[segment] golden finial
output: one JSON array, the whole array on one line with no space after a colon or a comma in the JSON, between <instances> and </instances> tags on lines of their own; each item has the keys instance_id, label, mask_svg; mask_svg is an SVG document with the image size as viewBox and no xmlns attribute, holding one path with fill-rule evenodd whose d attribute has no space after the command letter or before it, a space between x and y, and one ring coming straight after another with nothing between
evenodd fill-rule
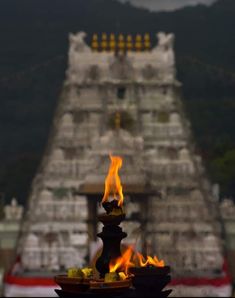
<instances>
[{"instance_id":1,"label":"golden finial","mask_svg":"<svg viewBox=\"0 0 235 298\"><path fill-rule=\"evenodd\" d=\"M107 38L107 34L106 33L102 33L101 48L103 51L106 51L108 46Z\"/></svg>"},{"instance_id":2,"label":"golden finial","mask_svg":"<svg viewBox=\"0 0 235 298\"><path fill-rule=\"evenodd\" d=\"M97 34L93 34L91 46L94 51L98 51L99 46L98 39L98 35Z\"/></svg>"},{"instance_id":3,"label":"golden finial","mask_svg":"<svg viewBox=\"0 0 235 298\"><path fill-rule=\"evenodd\" d=\"M145 33L144 36L144 40L150 41L150 34L149 33Z\"/></svg>"},{"instance_id":4,"label":"golden finial","mask_svg":"<svg viewBox=\"0 0 235 298\"><path fill-rule=\"evenodd\" d=\"M120 52L123 52L125 48L125 42L123 34L119 34L118 39L118 48Z\"/></svg>"},{"instance_id":5,"label":"golden finial","mask_svg":"<svg viewBox=\"0 0 235 298\"><path fill-rule=\"evenodd\" d=\"M109 47L111 51L115 51L116 45L115 35L112 33L110 34L109 43Z\"/></svg>"},{"instance_id":6,"label":"golden finial","mask_svg":"<svg viewBox=\"0 0 235 298\"><path fill-rule=\"evenodd\" d=\"M132 35L131 37L130 33L128 36L127 34L126 43L126 47L128 51L131 51L133 47Z\"/></svg>"},{"instance_id":7,"label":"golden finial","mask_svg":"<svg viewBox=\"0 0 235 298\"><path fill-rule=\"evenodd\" d=\"M151 45L150 38L150 34L149 33L145 33L144 38L144 44L145 50L150 50Z\"/></svg>"},{"instance_id":8,"label":"golden finial","mask_svg":"<svg viewBox=\"0 0 235 298\"><path fill-rule=\"evenodd\" d=\"M102 40L107 40L107 34L106 33L102 33Z\"/></svg>"},{"instance_id":9,"label":"golden finial","mask_svg":"<svg viewBox=\"0 0 235 298\"><path fill-rule=\"evenodd\" d=\"M120 112L116 112L115 117L115 128L116 130L120 129L121 125L121 117Z\"/></svg>"},{"instance_id":10,"label":"golden finial","mask_svg":"<svg viewBox=\"0 0 235 298\"><path fill-rule=\"evenodd\" d=\"M135 47L136 51L141 51L142 47L142 36L139 34L136 35L135 43Z\"/></svg>"}]
</instances>

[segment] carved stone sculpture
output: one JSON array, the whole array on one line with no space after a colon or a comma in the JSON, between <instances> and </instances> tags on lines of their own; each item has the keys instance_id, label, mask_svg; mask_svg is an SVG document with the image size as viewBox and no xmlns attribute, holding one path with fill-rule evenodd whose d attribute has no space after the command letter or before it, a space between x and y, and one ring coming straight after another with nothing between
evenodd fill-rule
<instances>
[{"instance_id":1,"label":"carved stone sculpture","mask_svg":"<svg viewBox=\"0 0 235 298\"><path fill-rule=\"evenodd\" d=\"M15 220L17 221L22 219L23 211L23 206L18 205L17 199L13 198L10 205L6 205L4 208L5 218L7 220Z\"/></svg>"},{"instance_id":2,"label":"carved stone sculpture","mask_svg":"<svg viewBox=\"0 0 235 298\"><path fill-rule=\"evenodd\" d=\"M173 47L174 41L174 34L170 33L171 34L167 34L163 32L160 32L157 34L158 40L157 50L161 51L162 59L168 66L173 66L175 62L174 55Z\"/></svg>"}]
</instances>

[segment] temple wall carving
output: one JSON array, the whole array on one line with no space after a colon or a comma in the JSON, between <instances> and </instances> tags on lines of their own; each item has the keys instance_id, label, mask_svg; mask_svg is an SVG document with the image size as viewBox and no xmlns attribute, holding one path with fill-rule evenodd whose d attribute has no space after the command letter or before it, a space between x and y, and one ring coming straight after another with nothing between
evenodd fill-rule
<instances>
[{"instance_id":1,"label":"temple wall carving","mask_svg":"<svg viewBox=\"0 0 235 298\"><path fill-rule=\"evenodd\" d=\"M145 240L151 252L160 256L175 269L173 274L181 276L189 272L213 271L221 268L221 244L219 240L218 223L214 217L215 210L209 181L206 180L201 158L194 153L190 137L190 126L181 108L177 91L181 84L175 79L174 34L158 33L158 45L149 52L131 52L126 55L114 55L110 52L95 52L84 42L85 34L81 32L69 36L68 66L62 98L54 122L54 130L41 168L34 181L30 200L28 216L25 221L22 251L24 268L28 270L60 270L74 265L79 266L83 264L85 258L89 253L90 235L91 225L88 219L92 218L89 209L96 196L101 196L105 177L109 164L109 153L117 154L123 156L123 167L120 174L131 198L126 200L127 221L123 223L123 228L128 234L126 241L137 244L140 250ZM222 205L222 212L228 216L232 211ZM101 226L94 224L92 228L94 234ZM142 225L146 217L149 221L144 230ZM146 214L142 214L144 202L146 201Z\"/></svg>"}]
</instances>

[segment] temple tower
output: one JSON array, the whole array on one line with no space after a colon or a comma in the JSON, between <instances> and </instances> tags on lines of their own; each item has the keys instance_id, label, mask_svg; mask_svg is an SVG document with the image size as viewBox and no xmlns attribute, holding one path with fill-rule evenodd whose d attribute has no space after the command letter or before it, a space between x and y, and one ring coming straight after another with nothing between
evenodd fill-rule
<instances>
[{"instance_id":1,"label":"temple tower","mask_svg":"<svg viewBox=\"0 0 235 298\"><path fill-rule=\"evenodd\" d=\"M138 248L149 253L155 253L173 268L173 276L220 276L223 261L216 199L212 196L211 186L206 177L200 157L195 154L188 120L185 116L180 97L180 85L175 76L175 63L173 47L174 34L157 33L158 45L150 49L149 35L135 37L125 36L103 35L101 41L95 34L90 48L84 40L86 33L80 32L69 36L70 43L66 76L61 97L55 115L47 148L40 167L33 182L19 247L23 268L30 271L60 271L71 266L81 266L89 261L89 248L96 238L99 227L97 223L97 214L104 189L104 182L109 164L109 153L121 155L123 159L123 167L119 173L124 186L127 220L124 224L124 230L128 233L127 242L136 243Z\"/></svg>"}]
</instances>

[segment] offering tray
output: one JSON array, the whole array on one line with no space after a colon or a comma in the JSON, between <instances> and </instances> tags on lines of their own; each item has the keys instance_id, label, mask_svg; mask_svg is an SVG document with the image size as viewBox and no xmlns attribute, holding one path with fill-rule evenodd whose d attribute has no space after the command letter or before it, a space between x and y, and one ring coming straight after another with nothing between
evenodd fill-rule
<instances>
[{"instance_id":1,"label":"offering tray","mask_svg":"<svg viewBox=\"0 0 235 298\"><path fill-rule=\"evenodd\" d=\"M66 275L56 275L54 279L56 283L60 286L63 291L77 294L88 290L90 286L90 279L86 278L72 277L74 278L69 277Z\"/></svg>"}]
</instances>

